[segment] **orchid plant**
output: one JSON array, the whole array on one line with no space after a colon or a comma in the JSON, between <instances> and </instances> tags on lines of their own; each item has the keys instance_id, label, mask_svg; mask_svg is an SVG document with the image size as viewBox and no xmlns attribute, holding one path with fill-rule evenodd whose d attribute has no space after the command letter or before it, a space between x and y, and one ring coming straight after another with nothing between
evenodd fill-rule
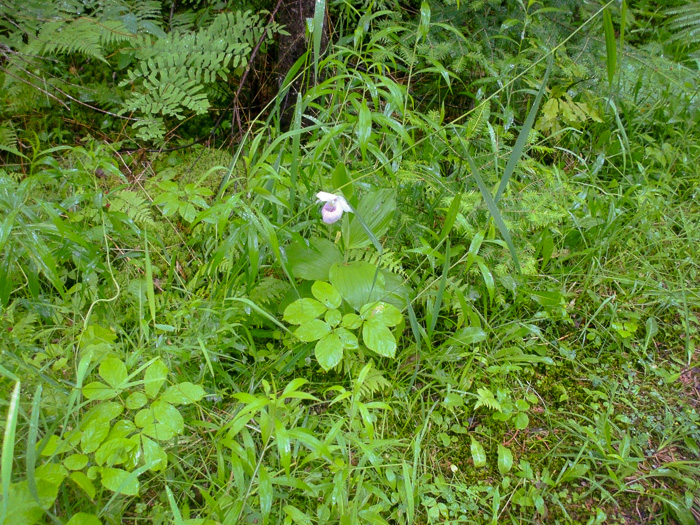
<instances>
[{"instance_id":1,"label":"orchid plant","mask_svg":"<svg viewBox=\"0 0 700 525\"><path fill-rule=\"evenodd\" d=\"M353 213L352 209L344 197L331 193L319 191L316 196L319 202L325 203L321 211L323 221L328 224L332 224L338 221L342 216L343 212L348 212Z\"/></svg>"}]
</instances>

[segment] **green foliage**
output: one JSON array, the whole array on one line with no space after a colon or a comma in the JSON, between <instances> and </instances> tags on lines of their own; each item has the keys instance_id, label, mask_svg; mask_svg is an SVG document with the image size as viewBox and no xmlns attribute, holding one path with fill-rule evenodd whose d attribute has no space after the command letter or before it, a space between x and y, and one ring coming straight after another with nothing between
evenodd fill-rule
<instances>
[{"instance_id":1,"label":"green foliage","mask_svg":"<svg viewBox=\"0 0 700 525\"><path fill-rule=\"evenodd\" d=\"M284 321L294 325L299 325L294 332L295 337L304 342L317 342L315 346L315 355L322 368L327 371L335 367L341 362L345 350L355 350L359 348L357 335L352 332L361 328L363 342L366 347L380 356L394 358L396 350L396 339L389 328L399 324L404 320L401 312L392 304L372 301L372 290L359 308L354 308L359 314L351 312L342 314L340 308L343 300L353 306L364 295L344 285L347 279L355 283L359 290L372 289L369 272L364 271L366 267L378 275L378 270L362 264L349 267L353 277L337 274L343 267L331 267L331 282L337 283L338 288L326 282L316 281L310 288L315 299L307 298L299 299L287 306L284 312ZM323 314L323 320L319 319Z\"/></svg>"},{"instance_id":2,"label":"green foliage","mask_svg":"<svg viewBox=\"0 0 700 525\"><path fill-rule=\"evenodd\" d=\"M113 523L138 519L162 523L613 523L627 521L642 508L659 520L691 524L698 512L700 419L697 408L699 160L697 77L692 48L673 41L652 4L608 5L607 23L598 5L559 0L547 6L515 2L424 2L413 12L390 2L328 3L333 40L321 55L318 23L309 34L309 54L297 63L301 89L290 130L279 130L281 99L262 110L226 152L200 145L160 152L132 149L136 133L117 118L124 101L141 97L134 118L156 122L163 137L195 138L207 116L228 104L267 18L220 4L201 2L28 2L23 18L1 6L3 124L0 130L0 372L3 397L2 522ZM317 191L341 193L354 211L330 226L322 221ZM270 41L266 33L250 78L264 79ZM183 93L159 89L169 77ZM111 113L94 113L79 100ZM214 26L231 38L218 41Z\"/></svg>"}]
</instances>

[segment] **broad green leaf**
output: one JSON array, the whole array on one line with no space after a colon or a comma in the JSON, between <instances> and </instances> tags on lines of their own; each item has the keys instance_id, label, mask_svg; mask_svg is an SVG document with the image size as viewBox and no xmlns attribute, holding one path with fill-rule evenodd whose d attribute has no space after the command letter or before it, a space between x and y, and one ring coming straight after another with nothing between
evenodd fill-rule
<instances>
[{"instance_id":1,"label":"broad green leaf","mask_svg":"<svg viewBox=\"0 0 700 525\"><path fill-rule=\"evenodd\" d=\"M519 412L514 420L514 425L517 430L522 430L526 428L529 424L529 418L527 414L523 412Z\"/></svg>"},{"instance_id":2,"label":"broad green leaf","mask_svg":"<svg viewBox=\"0 0 700 525\"><path fill-rule=\"evenodd\" d=\"M73 515L66 525L102 525L102 521L95 515L82 512L78 512L77 514Z\"/></svg>"},{"instance_id":3,"label":"broad green leaf","mask_svg":"<svg viewBox=\"0 0 700 525\"><path fill-rule=\"evenodd\" d=\"M343 257L337 246L332 242L326 239L311 238L308 246L301 242L295 242L289 245L286 249L287 260L290 268L295 277L310 280L328 281L330 269L334 264L343 263Z\"/></svg>"},{"instance_id":4,"label":"broad green leaf","mask_svg":"<svg viewBox=\"0 0 700 525\"><path fill-rule=\"evenodd\" d=\"M478 327L465 327L454 333L448 340L449 343L454 344L466 345L478 343L486 339L487 335L485 331Z\"/></svg>"},{"instance_id":5,"label":"broad green leaf","mask_svg":"<svg viewBox=\"0 0 700 525\"><path fill-rule=\"evenodd\" d=\"M394 218L396 209L395 191L390 189L380 189L364 195L360 200L350 221L347 231L342 232L348 249L362 248L377 243L372 240L367 232L366 228L370 230L375 238L379 238L385 234ZM364 221L364 226L360 221Z\"/></svg>"},{"instance_id":6,"label":"broad green leaf","mask_svg":"<svg viewBox=\"0 0 700 525\"><path fill-rule=\"evenodd\" d=\"M382 302L376 302L363 305L360 310L360 315L366 320L372 320L386 326L395 326L400 323L404 318L398 308L390 304Z\"/></svg>"},{"instance_id":7,"label":"broad green leaf","mask_svg":"<svg viewBox=\"0 0 700 525\"><path fill-rule=\"evenodd\" d=\"M446 407L460 407L464 406L464 400L462 395L452 392L446 394L445 399L442 404Z\"/></svg>"},{"instance_id":8,"label":"broad green leaf","mask_svg":"<svg viewBox=\"0 0 700 525\"><path fill-rule=\"evenodd\" d=\"M144 393L139 391L135 391L126 399L125 403L126 407L130 410L136 410L141 408L147 403L149 398Z\"/></svg>"},{"instance_id":9,"label":"broad green leaf","mask_svg":"<svg viewBox=\"0 0 700 525\"><path fill-rule=\"evenodd\" d=\"M513 463L513 457L512 453L509 448L508 448L500 444L498 446L498 466L499 472L503 475L507 474L511 470Z\"/></svg>"},{"instance_id":10,"label":"broad green leaf","mask_svg":"<svg viewBox=\"0 0 700 525\"><path fill-rule=\"evenodd\" d=\"M330 326L335 327L339 325L342 319L342 315L340 311L336 309L332 309L327 311L324 317L325 322L329 324Z\"/></svg>"},{"instance_id":11,"label":"broad green leaf","mask_svg":"<svg viewBox=\"0 0 700 525\"><path fill-rule=\"evenodd\" d=\"M175 436L175 432L169 424L158 422L152 419L150 422L143 424L141 432L142 434L160 441L167 441L171 439Z\"/></svg>"},{"instance_id":12,"label":"broad green leaf","mask_svg":"<svg viewBox=\"0 0 700 525\"><path fill-rule=\"evenodd\" d=\"M344 315L342 319L342 327L350 329L356 329L361 327L363 321L359 315L353 313L349 313Z\"/></svg>"},{"instance_id":13,"label":"broad green leaf","mask_svg":"<svg viewBox=\"0 0 700 525\"><path fill-rule=\"evenodd\" d=\"M204 389L199 385L194 384L190 382L183 382L169 387L160 397L161 400L174 405L186 405L200 401L206 393Z\"/></svg>"},{"instance_id":14,"label":"broad green leaf","mask_svg":"<svg viewBox=\"0 0 700 525\"><path fill-rule=\"evenodd\" d=\"M120 359L112 357L107 357L100 365L99 370L99 374L105 381L108 385L115 389L119 390L123 389L123 385L126 381L128 374L126 366Z\"/></svg>"},{"instance_id":15,"label":"broad green leaf","mask_svg":"<svg viewBox=\"0 0 700 525\"><path fill-rule=\"evenodd\" d=\"M115 466L127 462L129 454L137 448L138 444L134 439L126 438L116 438L104 442L95 453L95 463L100 466Z\"/></svg>"},{"instance_id":16,"label":"broad green leaf","mask_svg":"<svg viewBox=\"0 0 700 525\"><path fill-rule=\"evenodd\" d=\"M320 281L315 281L311 288L313 296L328 309L337 309L340 305L342 300L339 292L329 283Z\"/></svg>"},{"instance_id":17,"label":"broad green leaf","mask_svg":"<svg viewBox=\"0 0 700 525\"><path fill-rule=\"evenodd\" d=\"M73 471L78 470L82 470L87 464L89 460L88 456L81 454L73 454L63 459L63 465L69 470Z\"/></svg>"},{"instance_id":18,"label":"broad green leaf","mask_svg":"<svg viewBox=\"0 0 700 525\"><path fill-rule=\"evenodd\" d=\"M315 299L309 298L303 298L295 301L288 305L285 309L283 319L290 324L302 325L310 321L315 319L325 312L327 308L320 302Z\"/></svg>"},{"instance_id":19,"label":"broad green leaf","mask_svg":"<svg viewBox=\"0 0 700 525\"><path fill-rule=\"evenodd\" d=\"M147 395L151 398L155 398L160 390L166 379L169 372L167 365L160 359L158 359L147 368L144 377L144 389Z\"/></svg>"},{"instance_id":20,"label":"broad green leaf","mask_svg":"<svg viewBox=\"0 0 700 525\"><path fill-rule=\"evenodd\" d=\"M319 363L324 370L327 371L338 365L343 355L343 344L340 337L335 333L328 333L319 340L315 347L315 355Z\"/></svg>"},{"instance_id":21,"label":"broad green leaf","mask_svg":"<svg viewBox=\"0 0 700 525\"><path fill-rule=\"evenodd\" d=\"M104 487L114 492L125 495L133 496L137 496L139 492L139 482L137 478L130 473L124 470L116 468L105 467L101 469L101 482Z\"/></svg>"},{"instance_id":22,"label":"broad green leaf","mask_svg":"<svg viewBox=\"0 0 700 525\"><path fill-rule=\"evenodd\" d=\"M363 325L362 331L363 341L368 348L385 357L394 357L396 349L396 342L393 335L387 326L380 322L371 319Z\"/></svg>"},{"instance_id":23,"label":"broad green leaf","mask_svg":"<svg viewBox=\"0 0 700 525\"><path fill-rule=\"evenodd\" d=\"M344 348L353 350L358 349L359 346L357 338L354 334L342 327L338 327L333 332L339 337Z\"/></svg>"},{"instance_id":24,"label":"broad green leaf","mask_svg":"<svg viewBox=\"0 0 700 525\"><path fill-rule=\"evenodd\" d=\"M148 408L142 410L137 413L134 419L135 425L142 429L142 434L160 441L169 440L184 429L184 422L178 410L167 403L160 401L156 401Z\"/></svg>"},{"instance_id":25,"label":"broad green leaf","mask_svg":"<svg viewBox=\"0 0 700 525\"><path fill-rule=\"evenodd\" d=\"M95 488L92 482L83 472L77 471L78 472L73 472L69 475L69 479L81 488L86 494L90 499L94 499L95 495Z\"/></svg>"},{"instance_id":26,"label":"broad green leaf","mask_svg":"<svg viewBox=\"0 0 700 525\"><path fill-rule=\"evenodd\" d=\"M381 300L385 293L384 285L385 281L384 277L381 272L378 272L375 265L365 262L355 262L345 265L335 265L331 268L330 275L330 280L333 285L340 293L343 299L352 307L357 311L365 304Z\"/></svg>"},{"instance_id":27,"label":"broad green leaf","mask_svg":"<svg viewBox=\"0 0 700 525\"><path fill-rule=\"evenodd\" d=\"M159 400L152 403L151 408L157 421L170 426L176 434L180 434L184 429L184 420L178 409L166 402Z\"/></svg>"},{"instance_id":28,"label":"broad green leaf","mask_svg":"<svg viewBox=\"0 0 700 525\"><path fill-rule=\"evenodd\" d=\"M301 325L294 333L302 342L310 342L318 340L331 331L331 327L325 322L319 319L314 319Z\"/></svg>"},{"instance_id":29,"label":"broad green leaf","mask_svg":"<svg viewBox=\"0 0 700 525\"><path fill-rule=\"evenodd\" d=\"M136 425L130 420L120 419L114 423L107 438L107 440L119 438L124 438L128 437L137 431Z\"/></svg>"},{"instance_id":30,"label":"broad green leaf","mask_svg":"<svg viewBox=\"0 0 700 525\"><path fill-rule=\"evenodd\" d=\"M111 421L123 413L124 408L120 403L114 402L102 402L88 411L85 415L81 424L83 427L94 420L99 419L107 422Z\"/></svg>"},{"instance_id":31,"label":"broad green leaf","mask_svg":"<svg viewBox=\"0 0 700 525\"><path fill-rule=\"evenodd\" d=\"M475 468L480 468L486 466L486 456L485 451L482 445L472 437L470 449Z\"/></svg>"},{"instance_id":32,"label":"broad green leaf","mask_svg":"<svg viewBox=\"0 0 700 525\"><path fill-rule=\"evenodd\" d=\"M88 384L83 387L83 395L86 399L96 401L102 401L114 398L119 392L114 389L109 387L103 383L98 381L95 381Z\"/></svg>"},{"instance_id":33,"label":"broad green leaf","mask_svg":"<svg viewBox=\"0 0 700 525\"><path fill-rule=\"evenodd\" d=\"M81 444L82 451L87 454L96 451L108 435L110 430L110 426L109 423L101 419L94 419L82 429Z\"/></svg>"},{"instance_id":34,"label":"broad green leaf","mask_svg":"<svg viewBox=\"0 0 700 525\"><path fill-rule=\"evenodd\" d=\"M167 454L161 446L144 435L141 435L142 448L144 456L144 462L148 464L152 463L150 470L154 472L160 471L164 471L167 465Z\"/></svg>"}]
</instances>

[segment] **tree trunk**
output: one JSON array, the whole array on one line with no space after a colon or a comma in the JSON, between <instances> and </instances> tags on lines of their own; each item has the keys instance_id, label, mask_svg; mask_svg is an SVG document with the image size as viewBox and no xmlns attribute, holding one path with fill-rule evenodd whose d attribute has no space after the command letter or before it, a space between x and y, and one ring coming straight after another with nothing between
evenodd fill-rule
<instances>
[{"instance_id":1,"label":"tree trunk","mask_svg":"<svg viewBox=\"0 0 700 525\"><path fill-rule=\"evenodd\" d=\"M306 51L309 47L311 42L306 37L307 17L313 20L316 0L283 0L278 15L277 20L289 35L280 35L277 69L278 88L282 87L284 79L294 64ZM286 95L280 104L280 126L283 131L288 129L293 117L294 109L298 93L303 93L303 88L305 77L301 69L297 78L291 85ZM327 18L324 12L323 29L323 34L321 50L325 50L328 42Z\"/></svg>"}]
</instances>

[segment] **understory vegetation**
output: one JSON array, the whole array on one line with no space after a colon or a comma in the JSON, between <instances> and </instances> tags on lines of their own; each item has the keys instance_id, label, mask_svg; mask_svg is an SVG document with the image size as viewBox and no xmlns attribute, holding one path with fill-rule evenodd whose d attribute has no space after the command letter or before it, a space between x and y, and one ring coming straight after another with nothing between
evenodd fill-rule
<instances>
[{"instance_id":1,"label":"understory vegetation","mask_svg":"<svg viewBox=\"0 0 700 525\"><path fill-rule=\"evenodd\" d=\"M2 437L0 524L204 524L673 523L700 523L700 102L698 2L533 0L317 1L306 27L307 52L288 71L276 72L277 38L287 30L275 17L281 2L120 0L6 1L0 4L0 372ZM335 223L323 220L346 209Z\"/></svg>"}]
</instances>

